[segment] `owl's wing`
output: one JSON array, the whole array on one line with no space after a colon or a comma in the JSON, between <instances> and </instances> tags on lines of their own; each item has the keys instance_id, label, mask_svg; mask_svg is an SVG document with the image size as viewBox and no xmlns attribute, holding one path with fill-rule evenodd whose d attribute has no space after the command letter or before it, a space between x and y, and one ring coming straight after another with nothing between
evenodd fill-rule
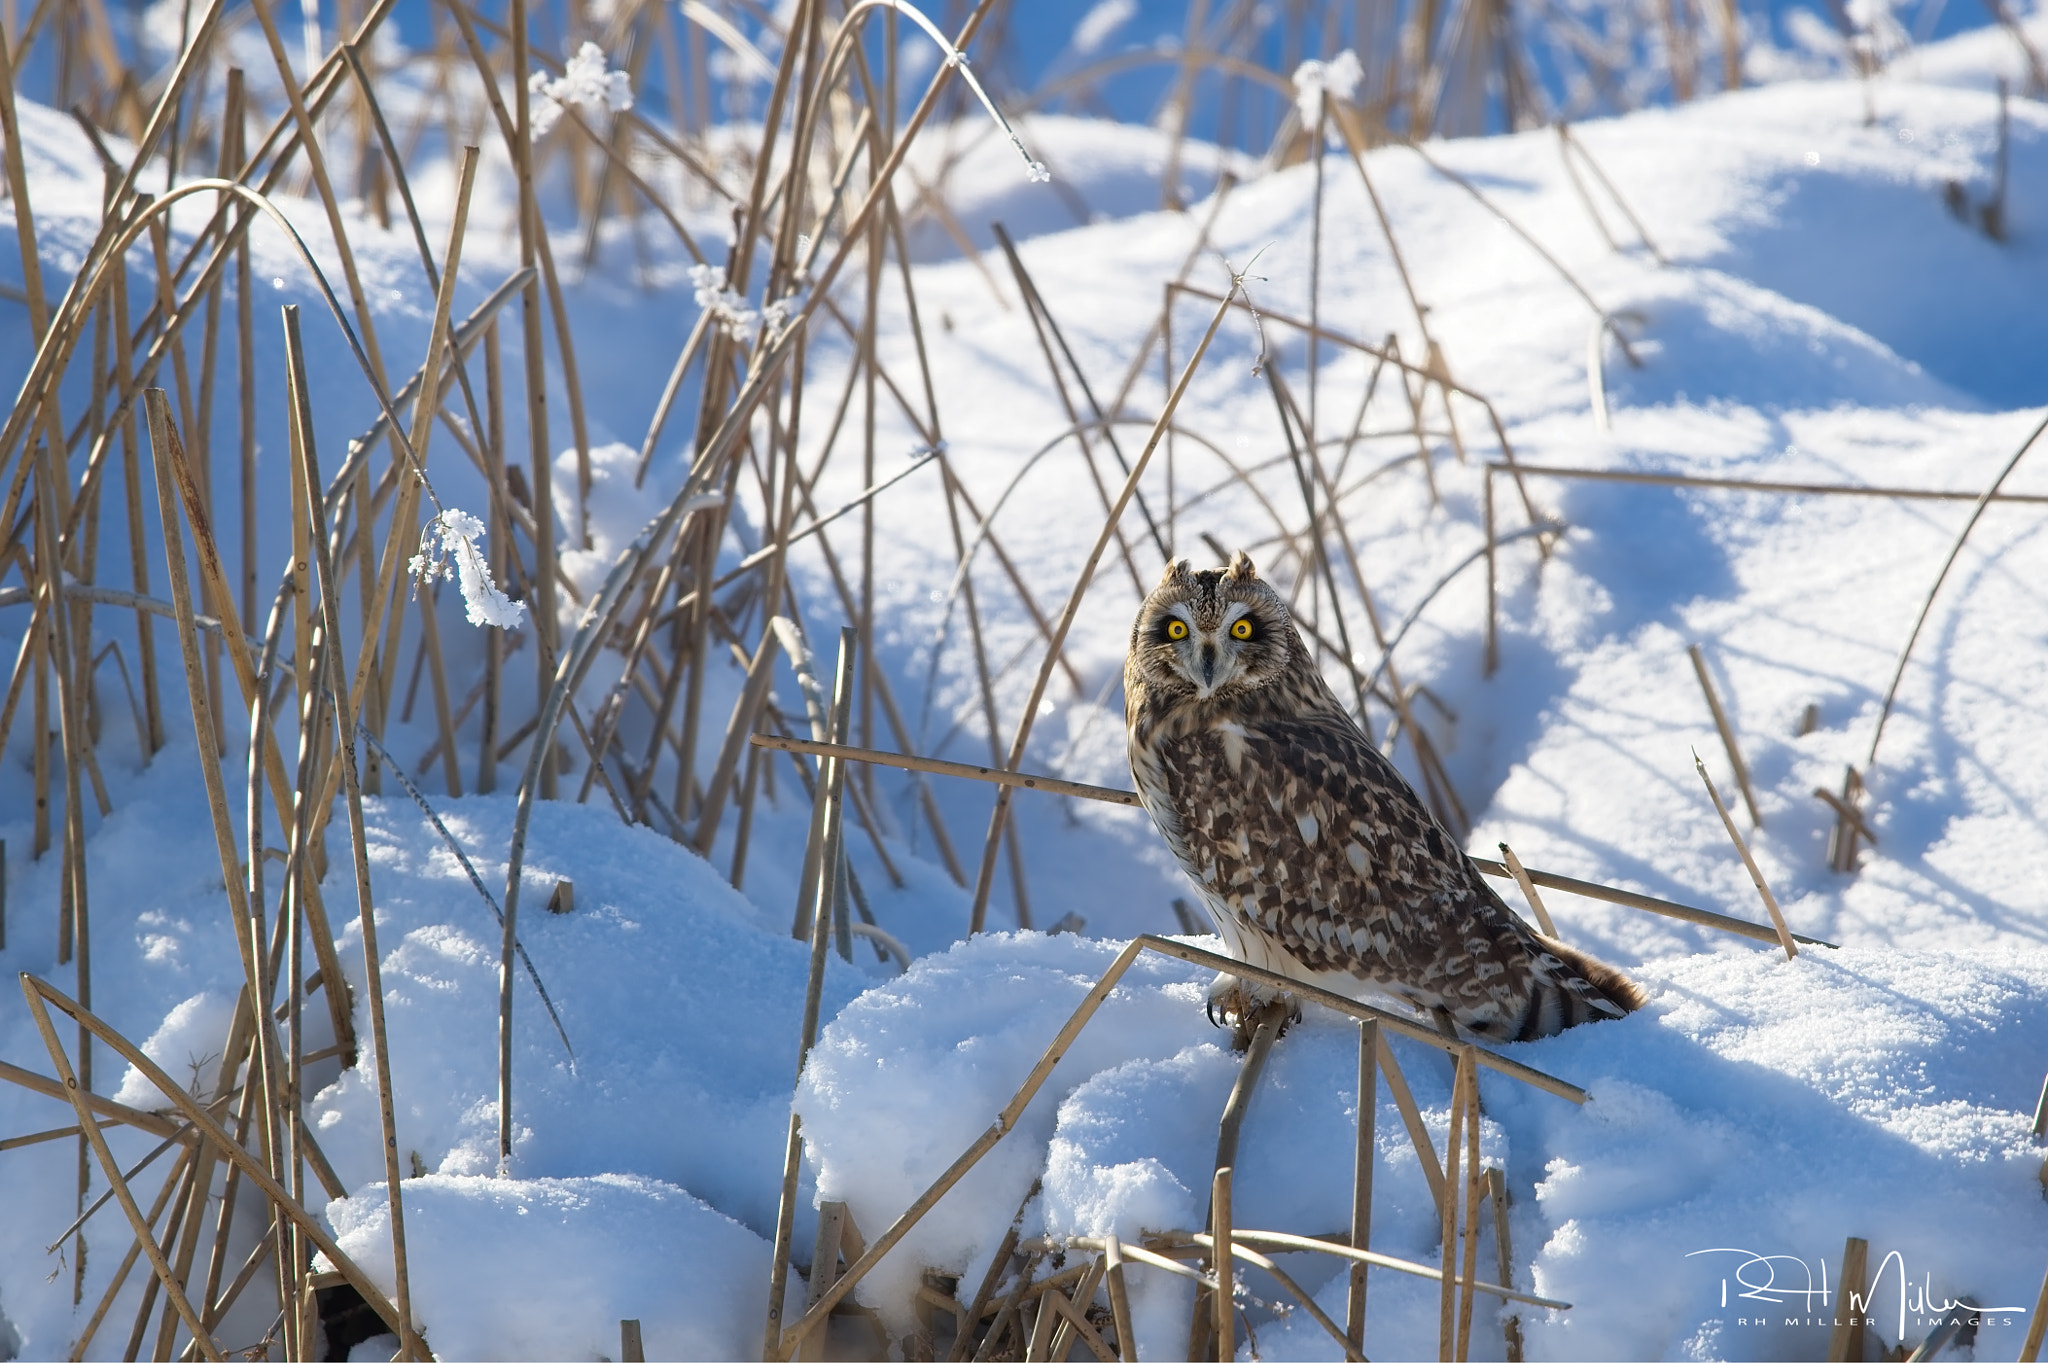
<instances>
[{"instance_id":1,"label":"owl's wing","mask_svg":"<svg viewBox=\"0 0 2048 1363\"><path fill-rule=\"evenodd\" d=\"M1500 931L1519 924L1450 835L1428 811L1405 778L1346 715L1293 717L1246 725L1246 771L1257 771L1269 804L1275 795L1294 814L1300 855L1319 872L1321 895L1337 913L1372 918L1384 913L1420 915L1427 919L1476 914Z\"/></svg>"},{"instance_id":2,"label":"owl's wing","mask_svg":"<svg viewBox=\"0 0 2048 1363\"><path fill-rule=\"evenodd\" d=\"M1533 1038L1601 1017L1617 1017L1641 1004L1643 991L1619 971L1530 929L1486 883L1475 865L1423 805L1410 785L1345 714L1325 712L1246 723L1239 735L1219 735L1224 763L1244 786L1239 808L1253 827L1219 848L1218 878L1236 884L1238 912L1311 970L1344 971L1429 1008L1445 1007L1474 1034L1502 1040Z\"/></svg>"}]
</instances>

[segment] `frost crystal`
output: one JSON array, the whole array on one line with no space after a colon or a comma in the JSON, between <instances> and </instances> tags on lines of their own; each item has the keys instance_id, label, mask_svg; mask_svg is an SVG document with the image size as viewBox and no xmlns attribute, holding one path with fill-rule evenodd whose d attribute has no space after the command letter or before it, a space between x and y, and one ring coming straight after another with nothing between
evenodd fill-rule
<instances>
[{"instance_id":1,"label":"frost crystal","mask_svg":"<svg viewBox=\"0 0 2048 1363\"><path fill-rule=\"evenodd\" d=\"M459 509L448 508L429 521L421 533L420 550L408 563L408 574L423 585L451 575L455 576L467 607L467 619L474 625L490 625L507 630L516 629L524 620L526 605L511 600L498 588L476 542L486 529L479 519Z\"/></svg>"},{"instance_id":2,"label":"frost crystal","mask_svg":"<svg viewBox=\"0 0 2048 1363\"><path fill-rule=\"evenodd\" d=\"M567 61L562 77L550 80L541 70L531 73L528 84L536 100L531 112L532 136L537 139L545 135L555 124L569 105L591 112L624 112L634 106L629 76L625 72L609 70L604 52L593 42L584 42L576 54Z\"/></svg>"},{"instance_id":3,"label":"frost crystal","mask_svg":"<svg viewBox=\"0 0 2048 1363\"><path fill-rule=\"evenodd\" d=\"M710 313L725 329L734 341L745 341L748 332L760 318L760 314L749 306L745 297L729 286L724 268L700 262L689 269L689 276L695 288L695 299L700 309Z\"/></svg>"},{"instance_id":4,"label":"frost crystal","mask_svg":"<svg viewBox=\"0 0 2048 1363\"><path fill-rule=\"evenodd\" d=\"M1306 60L1299 65L1292 79L1297 107L1303 127L1312 129L1321 117L1326 94L1340 101L1350 101L1361 83L1363 71L1354 51L1346 48L1328 61Z\"/></svg>"}]
</instances>

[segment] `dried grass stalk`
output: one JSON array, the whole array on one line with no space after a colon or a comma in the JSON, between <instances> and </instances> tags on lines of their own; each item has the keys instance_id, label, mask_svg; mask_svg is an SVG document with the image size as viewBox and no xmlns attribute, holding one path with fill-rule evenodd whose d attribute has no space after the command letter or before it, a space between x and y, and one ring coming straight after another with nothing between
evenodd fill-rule
<instances>
[{"instance_id":1,"label":"dried grass stalk","mask_svg":"<svg viewBox=\"0 0 2048 1363\"><path fill-rule=\"evenodd\" d=\"M355 712L343 682L339 596L323 518L313 542L324 646L323 665L338 749L336 757L345 791L365 974L365 991L371 1026L390 1219L401 1353L416 1359L427 1356L412 1319L401 1185L403 1175L395 1126L395 1106L381 984L381 957L378 946L355 737ZM320 482L304 356L296 309L287 308L284 314L292 444L304 471L305 515L321 516ZM454 232L459 243L466 193L459 200ZM455 278L456 248L452 247L445 281ZM437 314L437 334L446 331L445 303ZM394 525L390 538L396 540L403 527Z\"/></svg>"},{"instance_id":2,"label":"dried grass stalk","mask_svg":"<svg viewBox=\"0 0 2048 1363\"><path fill-rule=\"evenodd\" d=\"M1504 842L1498 844L1506 867L1521 889L1544 935L1555 940L1562 940L1532 879L1508 844Z\"/></svg>"},{"instance_id":3,"label":"dried grass stalk","mask_svg":"<svg viewBox=\"0 0 2048 1363\"><path fill-rule=\"evenodd\" d=\"M1754 826L1761 827L1762 822L1751 785L1747 766L1743 759L1735 736L1713 684L1700 645L1694 644L1688 647L1688 654L1736 777L1740 790Z\"/></svg>"},{"instance_id":4,"label":"dried grass stalk","mask_svg":"<svg viewBox=\"0 0 2048 1363\"><path fill-rule=\"evenodd\" d=\"M1866 1315L1848 1307L1853 1295L1867 1302L1869 1285L1867 1275L1868 1241L1852 1236L1846 1238L1837 1294L1846 1308L1835 1317L1828 1344L1826 1357L1829 1363L1861 1363L1864 1353Z\"/></svg>"},{"instance_id":5,"label":"dried grass stalk","mask_svg":"<svg viewBox=\"0 0 2048 1363\"><path fill-rule=\"evenodd\" d=\"M1694 751L1696 770L1705 784L1711 799L1769 913L1781 944L1789 960L1797 956L1797 948L1778 904L1752 854L1721 799L1703 763Z\"/></svg>"},{"instance_id":6,"label":"dried grass stalk","mask_svg":"<svg viewBox=\"0 0 2048 1363\"><path fill-rule=\"evenodd\" d=\"M1226 1166L1217 1169L1213 1175L1211 1220L1212 1270L1216 1280L1216 1287L1212 1295L1215 1354L1218 1363L1234 1363L1236 1353L1234 1284L1231 1211L1233 1168Z\"/></svg>"}]
</instances>

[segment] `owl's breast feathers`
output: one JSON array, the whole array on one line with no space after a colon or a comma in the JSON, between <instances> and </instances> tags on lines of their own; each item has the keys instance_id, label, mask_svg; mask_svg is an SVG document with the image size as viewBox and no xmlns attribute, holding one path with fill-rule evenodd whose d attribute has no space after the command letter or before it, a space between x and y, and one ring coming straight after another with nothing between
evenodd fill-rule
<instances>
[{"instance_id":1,"label":"owl's breast feathers","mask_svg":"<svg viewBox=\"0 0 2048 1363\"><path fill-rule=\"evenodd\" d=\"M1187 724L1195 716L1183 709L1180 723L1163 724L1152 745L1154 760L1133 765L1146 805L1170 820L1169 843L1206 895L1258 930L1281 939L1304 966L1358 973L1373 955L1396 967L1408 944L1465 912L1490 917L1493 897L1457 847L1412 796L1401 777L1342 714L1227 718L1217 713L1208 724Z\"/></svg>"}]
</instances>

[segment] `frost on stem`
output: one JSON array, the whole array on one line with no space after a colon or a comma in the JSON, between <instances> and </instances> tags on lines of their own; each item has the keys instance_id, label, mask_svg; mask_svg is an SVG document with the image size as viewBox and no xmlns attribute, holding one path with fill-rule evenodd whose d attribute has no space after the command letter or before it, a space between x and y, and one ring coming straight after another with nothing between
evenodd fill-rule
<instances>
[{"instance_id":1,"label":"frost on stem","mask_svg":"<svg viewBox=\"0 0 2048 1363\"><path fill-rule=\"evenodd\" d=\"M1322 115L1326 95L1342 102L1350 102L1362 81L1362 68L1355 52L1346 48L1327 61L1305 60L1297 68L1292 78L1297 108L1303 128L1313 131Z\"/></svg>"},{"instance_id":2,"label":"frost on stem","mask_svg":"<svg viewBox=\"0 0 2048 1363\"><path fill-rule=\"evenodd\" d=\"M848 14L846 22L850 24L860 11L871 8L891 8L910 19L938 45L944 54L946 68L956 69L994 121L998 124L1025 164L1027 179L1033 183L1049 182L1052 177L1048 167L1032 157L1023 142L974 74L965 55L918 9L902 0L867 0Z\"/></svg>"},{"instance_id":3,"label":"frost on stem","mask_svg":"<svg viewBox=\"0 0 2048 1363\"><path fill-rule=\"evenodd\" d=\"M709 313L735 342L744 342L750 329L757 323L765 320L770 331L779 331L787 319L791 300L783 299L770 303L758 312L749 305L746 297L730 287L724 269L707 263L691 266L689 273L694 289L694 297L700 309Z\"/></svg>"},{"instance_id":4,"label":"frost on stem","mask_svg":"<svg viewBox=\"0 0 2048 1363\"><path fill-rule=\"evenodd\" d=\"M476 541L486 532L482 521L460 509L448 508L435 515L422 530L419 552L409 561L408 574L422 587L453 574L466 604L468 621L476 626L489 625L508 630L516 629L525 619L526 604L512 601L498 588Z\"/></svg>"},{"instance_id":5,"label":"frost on stem","mask_svg":"<svg viewBox=\"0 0 2048 1363\"><path fill-rule=\"evenodd\" d=\"M605 54L597 44L586 41L566 63L563 76L550 80L543 71L532 71L527 85L536 99L531 111L532 137L537 140L551 130L567 107L573 106L591 112L624 112L634 106L629 76L625 72L609 70Z\"/></svg>"}]
</instances>

